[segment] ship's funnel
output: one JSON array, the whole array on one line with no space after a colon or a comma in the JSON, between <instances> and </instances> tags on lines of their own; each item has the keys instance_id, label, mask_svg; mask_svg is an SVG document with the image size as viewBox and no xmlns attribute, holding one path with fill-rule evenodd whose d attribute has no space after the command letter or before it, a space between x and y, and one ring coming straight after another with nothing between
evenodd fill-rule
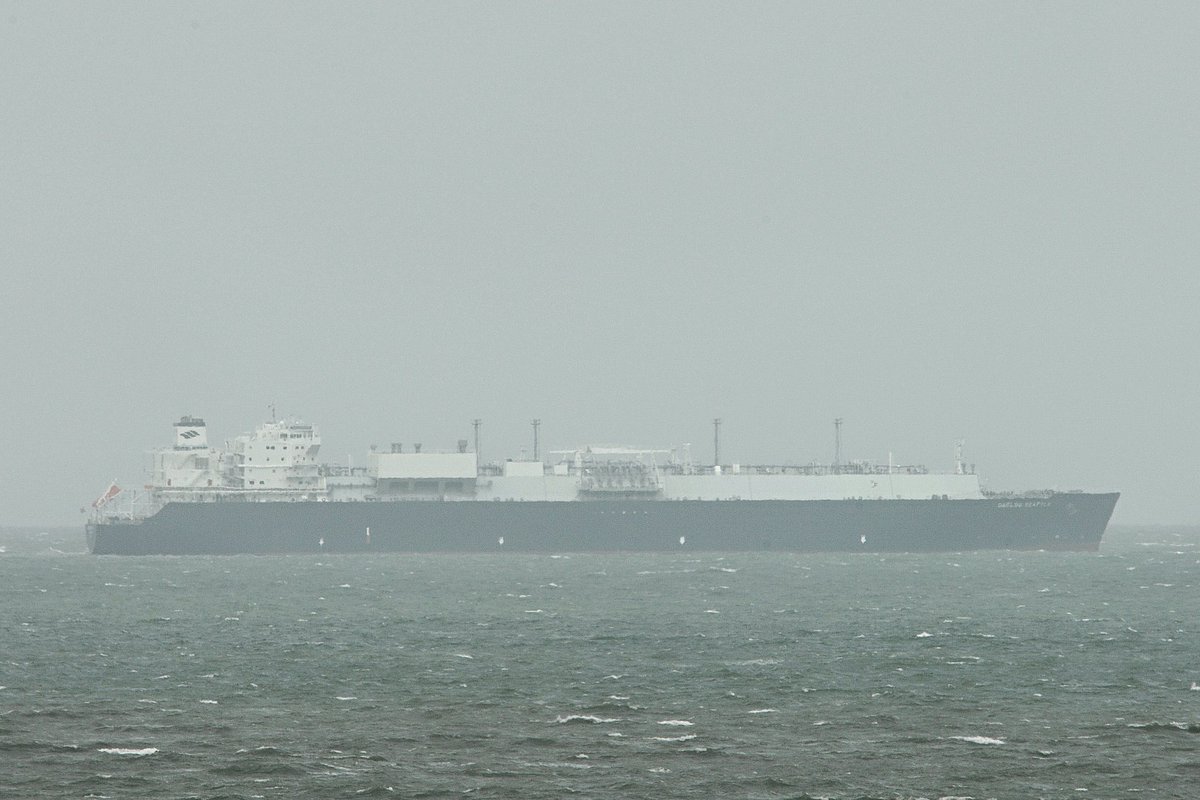
<instances>
[{"instance_id":1,"label":"ship's funnel","mask_svg":"<svg viewBox=\"0 0 1200 800\"><path fill-rule=\"evenodd\" d=\"M206 424L203 419L187 416L183 416L175 425L175 449L180 450L204 449L208 448Z\"/></svg>"}]
</instances>

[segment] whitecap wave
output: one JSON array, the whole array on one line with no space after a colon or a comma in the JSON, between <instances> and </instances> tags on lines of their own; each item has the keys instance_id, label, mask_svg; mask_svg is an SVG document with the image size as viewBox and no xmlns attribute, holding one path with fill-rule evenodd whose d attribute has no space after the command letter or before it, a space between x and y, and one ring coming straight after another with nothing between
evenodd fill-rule
<instances>
[{"instance_id":1,"label":"whitecap wave","mask_svg":"<svg viewBox=\"0 0 1200 800\"><path fill-rule=\"evenodd\" d=\"M140 748L98 748L98 752L109 754L131 756L143 756L152 755L158 753L159 749L154 747Z\"/></svg>"},{"instance_id":2,"label":"whitecap wave","mask_svg":"<svg viewBox=\"0 0 1200 800\"><path fill-rule=\"evenodd\" d=\"M1195 733L1200 732L1200 724L1171 721L1164 723L1155 722L1143 723L1130 723L1126 726L1133 729L1154 730L1171 729Z\"/></svg>"},{"instance_id":3,"label":"whitecap wave","mask_svg":"<svg viewBox=\"0 0 1200 800\"><path fill-rule=\"evenodd\" d=\"M686 720L676 719L660 720L657 724L665 726L694 726L693 722Z\"/></svg>"},{"instance_id":4,"label":"whitecap wave","mask_svg":"<svg viewBox=\"0 0 1200 800\"><path fill-rule=\"evenodd\" d=\"M605 718L594 715L585 715L573 714L571 715L560 715L556 717L555 722L559 724L564 724L574 722L587 722L595 724L604 724L622 721L618 718Z\"/></svg>"},{"instance_id":5,"label":"whitecap wave","mask_svg":"<svg viewBox=\"0 0 1200 800\"><path fill-rule=\"evenodd\" d=\"M1006 744L1006 740L991 737L981 736L953 736L949 738L970 743L984 745L1002 745Z\"/></svg>"},{"instance_id":6,"label":"whitecap wave","mask_svg":"<svg viewBox=\"0 0 1200 800\"><path fill-rule=\"evenodd\" d=\"M696 734L687 734L685 735L670 737L651 737L651 740L662 742L678 742L689 741L697 738Z\"/></svg>"}]
</instances>

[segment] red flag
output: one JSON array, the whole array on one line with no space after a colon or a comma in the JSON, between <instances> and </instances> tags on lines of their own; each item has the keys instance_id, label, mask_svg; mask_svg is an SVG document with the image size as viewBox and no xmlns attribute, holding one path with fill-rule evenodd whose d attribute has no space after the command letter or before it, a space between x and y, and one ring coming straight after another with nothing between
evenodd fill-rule
<instances>
[{"instance_id":1,"label":"red flag","mask_svg":"<svg viewBox=\"0 0 1200 800\"><path fill-rule=\"evenodd\" d=\"M102 496L98 498L92 503L92 507L98 509L105 505L107 503L114 497L122 491L120 487L114 482L110 486Z\"/></svg>"}]
</instances>

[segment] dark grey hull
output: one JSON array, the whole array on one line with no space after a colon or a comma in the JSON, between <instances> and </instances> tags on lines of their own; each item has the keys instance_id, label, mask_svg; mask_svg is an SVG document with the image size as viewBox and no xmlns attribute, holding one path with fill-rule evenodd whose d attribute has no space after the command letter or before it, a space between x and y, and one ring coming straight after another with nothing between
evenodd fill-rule
<instances>
[{"instance_id":1,"label":"dark grey hull","mask_svg":"<svg viewBox=\"0 0 1200 800\"><path fill-rule=\"evenodd\" d=\"M995 497L973 500L705 501L489 502L320 502L174 503L141 522L115 522L87 525L88 547L96 554L244 554L344 552L525 552L542 553L640 551L796 551L926 552L983 550L1097 550L1119 494L1066 493L1023 497Z\"/></svg>"}]
</instances>

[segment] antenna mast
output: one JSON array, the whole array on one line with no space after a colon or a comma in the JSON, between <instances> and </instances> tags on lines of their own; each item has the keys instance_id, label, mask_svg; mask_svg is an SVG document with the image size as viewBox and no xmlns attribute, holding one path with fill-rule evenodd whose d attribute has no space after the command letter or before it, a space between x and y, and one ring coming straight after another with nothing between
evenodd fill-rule
<instances>
[{"instance_id":1,"label":"antenna mast","mask_svg":"<svg viewBox=\"0 0 1200 800\"><path fill-rule=\"evenodd\" d=\"M533 460L535 461L539 460L539 430L541 423L540 418L534 418L531 423L533 428Z\"/></svg>"}]
</instances>

